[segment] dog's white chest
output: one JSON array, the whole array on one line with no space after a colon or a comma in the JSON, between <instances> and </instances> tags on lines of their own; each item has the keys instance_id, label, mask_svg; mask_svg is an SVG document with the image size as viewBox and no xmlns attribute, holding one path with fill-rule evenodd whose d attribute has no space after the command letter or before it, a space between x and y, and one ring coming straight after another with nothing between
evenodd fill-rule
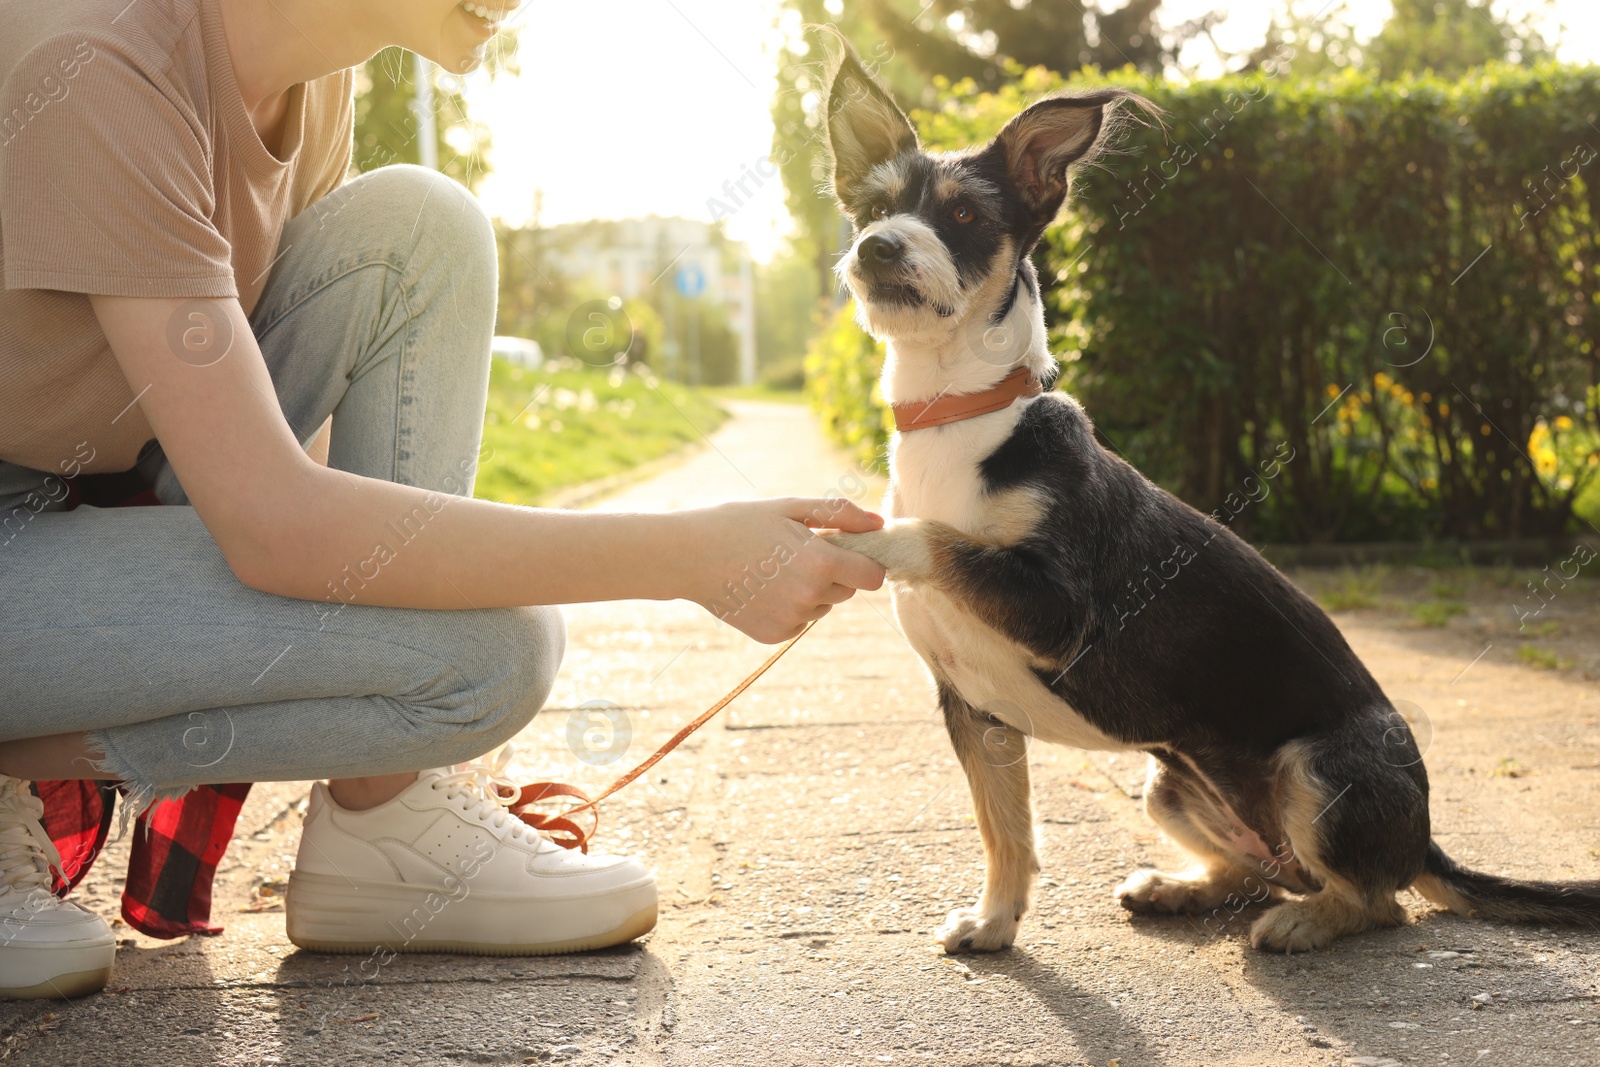
<instances>
[{"instance_id":1,"label":"dog's white chest","mask_svg":"<svg viewBox=\"0 0 1600 1067\"><path fill-rule=\"evenodd\" d=\"M1128 747L1093 727L1067 703L1051 693L1031 670L1027 653L1006 637L964 612L943 594L930 588L897 585L893 592L895 613L907 638L938 679L951 686L969 704L1040 740L1087 749L1119 749Z\"/></svg>"},{"instance_id":2,"label":"dog's white chest","mask_svg":"<svg viewBox=\"0 0 1600 1067\"><path fill-rule=\"evenodd\" d=\"M982 525L984 503L978 461L999 446L1010 435L1015 420L990 416L896 436L890 448L892 480L887 503L890 517L938 520L968 533L977 533Z\"/></svg>"},{"instance_id":3,"label":"dog's white chest","mask_svg":"<svg viewBox=\"0 0 1600 1067\"><path fill-rule=\"evenodd\" d=\"M1129 747L1096 729L1040 681L1028 651L961 608L954 600L930 586L897 583L893 590L894 607L904 634L938 679L954 687L966 702L1041 740L1087 749L1121 749ZM992 520L976 463L1009 436L1014 420L982 418L897 437L891 457L893 478L886 509L892 517L936 520L981 538Z\"/></svg>"}]
</instances>

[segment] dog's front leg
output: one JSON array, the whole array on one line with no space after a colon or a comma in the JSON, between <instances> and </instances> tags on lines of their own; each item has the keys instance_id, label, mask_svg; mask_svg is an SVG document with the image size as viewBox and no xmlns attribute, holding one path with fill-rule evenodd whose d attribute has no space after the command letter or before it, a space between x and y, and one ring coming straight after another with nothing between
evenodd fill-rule
<instances>
[{"instance_id":1,"label":"dog's front leg","mask_svg":"<svg viewBox=\"0 0 1600 1067\"><path fill-rule=\"evenodd\" d=\"M819 535L832 543L867 556L884 567L890 581L925 581L931 577L936 566L934 555L938 546L963 537L958 532L942 523L918 519L889 520L882 529L857 533L827 530Z\"/></svg>"},{"instance_id":2,"label":"dog's front leg","mask_svg":"<svg viewBox=\"0 0 1600 1067\"><path fill-rule=\"evenodd\" d=\"M940 700L950 738L968 779L986 859L986 877L981 897L975 906L954 910L935 934L948 952L993 951L1010 947L1028 903L1037 868L1025 734L970 706L949 685L940 684Z\"/></svg>"},{"instance_id":3,"label":"dog's front leg","mask_svg":"<svg viewBox=\"0 0 1600 1067\"><path fill-rule=\"evenodd\" d=\"M820 535L837 545L867 555L886 569L888 579L936 588L993 629L1014 640L1044 663L1061 662L1078 646L1080 637L1073 627L1082 614L1077 599L1050 569L1048 554L989 542L935 520L905 519L890 522L881 530L858 533L827 531Z\"/></svg>"}]
</instances>

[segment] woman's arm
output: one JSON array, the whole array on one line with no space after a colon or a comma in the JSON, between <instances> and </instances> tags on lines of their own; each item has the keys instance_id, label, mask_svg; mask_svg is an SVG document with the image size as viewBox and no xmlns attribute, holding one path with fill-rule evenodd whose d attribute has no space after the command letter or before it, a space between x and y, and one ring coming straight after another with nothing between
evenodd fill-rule
<instances>
[{"instance_id":1,"label":"woman's arm","mask_svg":"<svg viewBox=\"0 0 1600 1067\"><path fill-rule=\"evenodd\" d=\"M281 413L267 369L237 299L206 301L217 322L177 320L185 300L98 296L90 298L111 347L185 491L239 580L257 589L295 598L423 608L456 608L568 603L630 598L694 600L758 640L780 641L860 588L878 588L884 575L877 563L809 535L807 525L862 531L880 527L882 519L845 501L798 498L745 502L664 514L610 514L542 510L451 496L322 467L306 455ZM180 356L183 329L232 331L228 354L204 367Z\"/></svg>"}]
</instances>

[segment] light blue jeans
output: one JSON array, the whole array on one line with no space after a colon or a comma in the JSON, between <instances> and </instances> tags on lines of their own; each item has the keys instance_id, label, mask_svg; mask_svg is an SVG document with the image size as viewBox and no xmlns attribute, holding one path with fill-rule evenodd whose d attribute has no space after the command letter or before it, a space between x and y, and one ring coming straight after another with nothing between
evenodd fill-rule
<instances>
[{"instance_id":1,"label":"light blue jeans","mask_svg":"<svg viewBox=\"0 0 1600 1067\"><path fill-rule=\"evenodd\" d=\"M358 586L344 580L338 600L320 604L250 590L234 577L158 448L151 446L138 465L167 507L62 510L56 475L0 463L0 741L86 730L103 769L128 783L135 806L200 784L376 775L462 762L498 746L524 727L547 698L564 649L564 623L557 608L414 610L360 605ZM250 321L287 420L300 440L308 442L331 414L330 465L353 473L468 496L479 459L497 284L494 233L475 200L455 183L422 168L395 166L368 173L316 204L286 225L276 265Z\"/></svg>"}]
</instances>

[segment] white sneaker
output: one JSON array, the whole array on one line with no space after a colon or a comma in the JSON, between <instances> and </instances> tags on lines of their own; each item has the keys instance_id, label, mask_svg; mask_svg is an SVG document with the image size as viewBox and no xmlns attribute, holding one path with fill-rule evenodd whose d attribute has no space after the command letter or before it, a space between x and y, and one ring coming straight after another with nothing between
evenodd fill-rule
<instances>
[{"instance_id":1,"label":"white sneaker","mask_svg":"<svg viewBox=\"0 0 1600 1067\"><path fill-rule=\"evenodd\" d=\"M578 952L624 943L652 930L658 917L655 877L636 860L564 849L509 813L489 768L473 767L465 770L435 769L421 772L416 783L391 800L368 811L349 811L333 800L324 782L314 786L286 903L287 935L300 948L334 952L461 952L494 955L535 955Z\"/></svg>"},{"instance_id":2,"label":"white sneaker","mask_svg":"<svg viewBox=\"0 0 1600 1067\"><path fill-rule=\"evenodd\" d=\"M53 895L51 869L60 867L60 855L40 823L45 808L25 781L0 774L0 998L17 999L67 998L98 991L109 981L116 950L114 936L103 917Z\"/></svg>"}]
</instances>

